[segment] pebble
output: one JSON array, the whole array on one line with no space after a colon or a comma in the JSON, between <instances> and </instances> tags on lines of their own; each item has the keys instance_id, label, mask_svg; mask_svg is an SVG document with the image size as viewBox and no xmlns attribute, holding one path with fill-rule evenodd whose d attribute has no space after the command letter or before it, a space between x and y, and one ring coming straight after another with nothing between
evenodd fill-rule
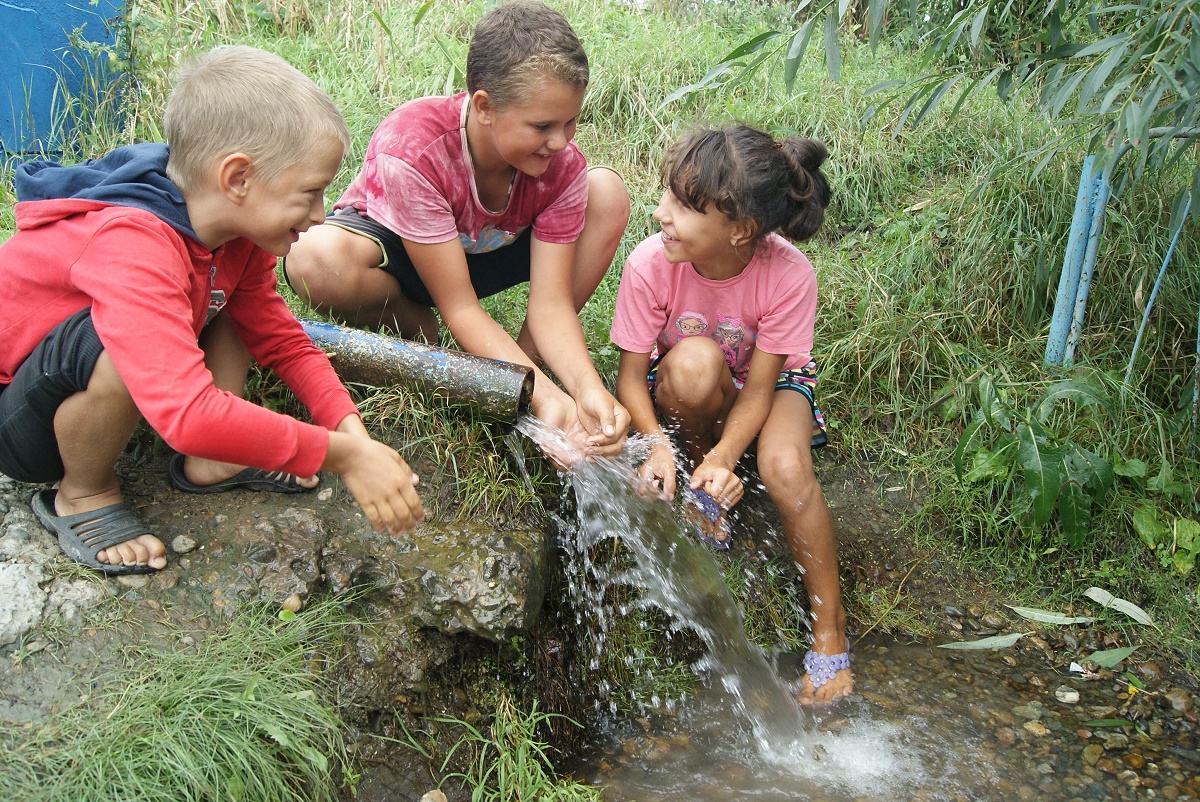
<instances>
[{"instance_id":1,"label":"pebble","mask_svg":"<svg viewBox=\"0 0 1200 802\"><path fill-rule=\"evenodd\" d=\"M1060 702L1066 704L1076 704L1080 698L1079 692L1075 689L1065 685L1060 685L1054 692L1055 698Z\"/></svg>"},{"instance_id":2,"label":"pebble","mask_svg":"<svg viewBox=\"0 0 1200 802\"><path fill-rule=\"evenodd\" d=\"M196 539L186 535L180 535L171 540L171 550L178 554L185 554L194 551L198 545Z\"/></svg>"},{"instance_id":3,"label":"pebble","mask_svg":"<svg viewBox=\"0 0 1200 802\"><path fill-rule=\"evenodd\" d=\"M420 798L419 802L447 802L447 796L441 791L436 789L426 793Z\"/></svg>"},{"instance_id":4,"label":"pebble","mask_svg":"<svg viewBox=\"0 0 1200 802\"><path fill-rule=\"evenodd\" d=\"M151 580L151 575L147 574L129 574L116 577L117 582L127 587L137 590L147 587Z\"/></svg>"},{"instance_id":5,"label":"pebble","mask_svg":"<svg viewBox=\"0 0 1200 802\"><path fill-rule=\"evenodd\" d=\"M1135 752L1129 752L1123 755L1122 759L1124 763L1129 769L1140 770L1147 764L1144 756Z\"/></svg>"},{"instance_id":6,"label":"pebble","mask_svg":"<svg viewBox=\"0 0 1200 802\"><path fill-rule=\"evenodd\" d=\"M1169 703L1171 707L1176 713L1183 714L1190 712L1193 707L1193 702L1190 695L1183 688L1172 688L1165 693L1164 697Z\"/></svg>"},{"instance_id":7,"label":"pebble","mask_svg":"<svg viewBox=\"0 0 1200 802\"><path fill-rule=\"evenodd\" d=\"M1094 743L1090 743L1082 749L1082 758L1084 763L1089 766L1095 766L1098 760L1102 758L1104 754L1104 748L1100 744Z\"/></svg>"},{"instance_id":8,"label":"pebble","mask_svg":"<svg viewBox=\"0 0 1200 802\"><path fill-rule=\"evenodd\" d=\"M1049 734L1047 727L1040 722L1035 720L1036 721L1028 721L1022 726L1025 730L1038 737L1043 737Z\"/></svg>"},{"instance_id":9,"label":"pebble","mask_svg":"<svg viewBox=\"0 0 1200 802\"><path fill-rule=\"evenodd\" d=\"M320 490L317 494L318 500L322 502L326 502L330 500L333 496L333 489L328 487Z\"/></svg>"},{"instance_id":10,"label":"pebble","mask_svg":"<svg viewBox=\"0 0 1200 802\"><path fill-rule=\"evenodd\" d=\"M301 598L298 594L292 594L287 597L284 600L281 604L282 609L293 613L298 612L302 608L303 602Z\"/></svg>"}]
</instances>

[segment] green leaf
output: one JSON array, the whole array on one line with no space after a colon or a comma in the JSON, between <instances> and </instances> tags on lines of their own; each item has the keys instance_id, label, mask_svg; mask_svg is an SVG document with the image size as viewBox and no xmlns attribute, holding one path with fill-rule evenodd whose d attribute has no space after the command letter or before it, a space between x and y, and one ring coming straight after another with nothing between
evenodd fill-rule
<instances>
[{"instance_id":1,"label":"green leaf","mask_svg":"<svg viewBox=\"0 0 1200 802\"><path fill-rule=\"evenodd\" d=\"M1176 548L1189 551L1193 556L1200 551L1200 523L1188 518L1178 518L1175 523L1175 538Z\"/></svg>"},{"instance_id":2,"label":"green leaf","mask_svg":"<svg viewBox=\"0 0 1200 802\"><path fill-rule=\"evenodd\" d=\"M1069 482L1061 489L1056 505L1062 522L1064 535L1069 545L1073 547L1080 547L1086 539L1087 533L1087 525L1090 519L1091 498L1077 482Z\"/></svg>"},{"instance_id":3,"label":"green leaf","mask_svg":"<svg viewBox=\"0 0 1200 802\"><path fill-rule=\"evenodd\" d=\"M1138 647L1136 646L1131 646L1095 652L1089 655L1086 659L1091 661L1104 668L1111 668L1129 657Z\"/></svg>"},{"instance_id":4,"label":"green leaf","mask_svg":"<svg viewBox=\"0 0 1200 802\"><path fill-rule=\"evenodd\" d=\"M883 26L887 2L884 0L868 0L868 34L869 46L872 53L876 52Z\"/></svg>"},{"instance_id":5,"label":"green leaf","mask_svg":"<svg viewBox=\"0 0 1200 802\"><path fill-rule=\"evenodd\" d=\"M1118 610L1141 624L1154 625L1153 621L1147 613L1135 604L1124 599L1114 596L1106 590L1096 587L1091 587L1083 594L1102 606Z\"/></svg>"},{"instance_id":6,"label":"green leaf","mask_svg":"<svg viewBox=\"0 0 1200 802\"><path fill-rule=\"evenodd\" d=\"M1087 46L1075 53L1073 58L1083 58L1102 53L1111 49L1123 43L1128 40L1129 36L1128 32L1122 32Z\"/></svg>"},{"instance_id":7,"label":"green leaf","mask_svg":"<svg viewBox=\"0 0 1200 802\"><path fill-rule=\"evenodd\" d=\"M981 10L973 18L970 30L970 42L973 47L977 45L986 20L989 8L989 4L985 4Z\"/></svg>"},{"instance_id":8,"label":"green leaf","mask_svg":"<svg viewBox=\"0 0 1200 802\"><path fill-rule=\"evenodd\" d=\"M1168 539L1168 529L1159 518L1156 507L1149 503L1143 503L1134 512L1132 518L1132 526L1144 544L1151 550L1155 550Z\"/></svg>"},{"instance_id":9,"label":"green leaf","mask_svg":"<svg viewBox=\"0 0 1200 802\"><path fill-rule=\"evenodd\" d=\"M1090 491L1093 501L1100 501L1111 488L1115 478L1112 468L1107 461L1091 451L1073 443L1067 443L1063 448L1066 478L1077 482Z\"/></svg>"},{"instance_id":10,"label":"green leaf","mask_svg":"<svg viewBox=\"0 0 1200 802\"><path fill-rule=\"evenodd\" d=\"M812 33L814 17L810 17L792 39L786 52L784 63L784 78L785 86L788 92L792 91L796 74L805 54ZM872 0L877 3L882 3L882 0Z\"/></svg>"},{"instance_id":11,"label":"green leaf","mask_svg":"<svg viewBox=\"0 0 1200 802\"><path fill-rule=\"evenodd\" d=\"M1069 616L1058 612L1010 605L1006 605L1020 616L1029 620L1059 625L1088 624L1095 622L1096 618L1088 616Z\"/></svg>"},{"instance_id":12,"label":"green leaf","mask_svg":"<svg viewBox=\"0 0 1200 802\"><path fill-rule=\"evenodd\" d=\"M1098 406L1107 411L1109 406L1108 397L1096 386L1090 382L1078 379L1070 379L1054 383L1048 388L1034 405L1034 415L1040 421L1045 423L1057 402L1065 400L1069 400L1082 406Z\"/></svg>"},{"instance_id":13,"label":"green leaf","mask_svg":"<svg viewBox=\"0 0 1200 802\"><path fill-rule=\"evenodd\" d=\"M1062 458L1053 450L1040 447L1030 426L1022 423L1017 426L1017 437L1018 443L1017 460L1022 465L1026 489L1031 497L1035 528L1041 528L1048 523L1054 510L1062 482L1059 467Z\"/></svg>"},{"instance_id":14,"label":"green leaf","mask_svg":"<svg viewBox=\"0 0 1200 802\"><path fill-rule=\"evenodd\" d=\"M1081 726L1095 728L1110 728L1132 726L1132 722L1126 719L1111 718L1107 719L1101 719L1091 720L1083 723Z\"/></svg>"},{"instance_id":15,"label":"green leaf","mask_svg":"<svg viewBox=\"0 0 1200 802\"><path fill-rule=\"evenodd\" d=\"M1128 478L1141 478L1145 477L1148 471L1148 467L1146 463L1139 459L1125 460L1119 457L1116 463L1112 468L1117 475Z\"/></svg>"},{"instance_id":16,"label":"green leaf","mask_svg":"<svg viewBox=\"0 0 1200 802\"><path fill-rule=\"evenodd\" d=\"M435 0L428 0L420 6L414 16L412 23L414 27L418 25L434 4Z\"/></svg>"},{"instance_id":17,"label":"green leaf","mask_svg":"<svg viewBox=\"0 0 1200 802\"><path fill-rule=\"evenodd\" d=\"M1176 550L1172 556L1172 563L1180 575L1186 576L1191 570L1195 563L1196 555L1192 553L1182 550Z\"/></svg>"},{"instance_id":18,"label":"green leaf","mask_svg":"<svg viewBox=\"0 0 1200 802\"><path fill-rule=\"evenodd\" d=\"M834 82L840 81L840 51L838 43L838 18L827 11L825 20L824 37L825 59L828 74Z\"/></svg>"},{"instance_id":19,"label":"green leaf","mask_svg":"<svg viewBox=\"0 0 1200 802\"><path fill-rule=\"evenodd\" d=\"M938 648L957 650L981 650L1006 648L1011 646L1028 633L1012 633L1010 634L993 636L973 641L964 641L939 644Z\"/></svg>"},{"instance_id":20,"label":"green leaf","mask_svg":"<svg viewBox=\"0 0 1200 802\"><path fill-rule=\"evenodd\" d=\"M964 459L967 453L973 453L979 450L983 444L982 434L985 422L982 418L978 418L966 426L956 446L954 458L954 466L957 477L961 482L964 477Z\"/></svg>"},{"instance_id":21,"label":"green leaf","mask_svg":"<svg viewBox=\"0 0 1200 802\"><path fill-rule=\"evenodd\" d=\"M971 468L964 476L965 482L974 483L991 479L1004 479L1009 475L1012 453L1015 448L1015 440L996 451L982 450L975 453Z\"/></svg>"}]
</instances>

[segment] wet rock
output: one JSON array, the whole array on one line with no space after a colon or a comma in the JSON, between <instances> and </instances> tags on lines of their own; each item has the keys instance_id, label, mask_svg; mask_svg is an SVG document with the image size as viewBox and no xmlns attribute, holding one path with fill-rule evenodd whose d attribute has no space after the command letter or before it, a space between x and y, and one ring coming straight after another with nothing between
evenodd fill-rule
<instances>
[{"instance_id":1,"label":"wet rock","mask_svg":"<svg viewBox=\"0 0 1200 802\"><path fill-rule=\"evenodd\" d=\"M1049 734L1050 730L1039 721L1028 721L1023 724L1023 729L1028 732L1037 737L1043 737Z\"/></svg>"},{"instance_id":2,"label":"wet rock","mask_svg":"<svg viewBox=\"0 0 1200 802\"><path fill-rule=\"evenodd\" d=\"M128 575L121 575L116 577L116 581L120 584L133 590L140 590L145 588L151 583L151 575L147 574L130 574Z\"/></svg>"},{"instance_id":3,"label":"wet rock","mask_svg":"<svg viewBox=\"0 0 1200 802\"><path fill-rule=\"evenodd\" d=\"M391 615L413 626L432 627L450 635L466 631L499 643L533 626L542 605L549 560L549 544L545 533L533 530L511 530L504 532L468 525L423 526L410 535L392 538L371 532L332 540L324 549L323 564L333 593L344 593L355 587L377 587L385 592Z\"/></svg>"},{"instance_id":4,"label":"wet rock","mask_svg":"<svg viewBox=\"0 0 1200 802\"><path fill-rule=\"evenodd\" d=\"M1146 763L1144 756L1135 752L1128 752L1122 756L1122 760L1126 767L1135 771L1140 770L1145 767Z\"/></svg>"},{"instance_id":5,"label":"wet rock","mask_svg":"<svg viewBox=\"0 0 1200 802\"><path fill-rule=\"evenodd\" d=\"M1176 687L1170 689L1164 694L1164 698L1169 704L1171 709L1176 713L1182 715L1190 712L1193 708L1193 701L1189 693L1185 690L1181 688Z\"/></svg>"},{"instance_id":6,"label":"wet rock","mask_svg":"<svg viewBox=\"0 0 1200 802\"><path fill-rule=\"evenodd\" d=\"M1066 685L1060 685L1054 692L1055 698L1060 702L1064 704L1076 704L1080 698L1079 692L1075 689Z\"/></svg>"},{"instance_id":7,"label":"wet rock","mask_svg":"<svg viewBox=\"0 0 1200 802\"><path fill-rule=\"evenodd\" d=\"M447 797L441 790L433 790L426 793L420 798L419 802L447 802Z\"/></svg>"},{"instance_id":8,"label":"wet rock","mask_svg":"<svg viewBox=\"0 0 1200 802\"><path fill-rule=\"evenodd\" d=\"M70 582L58 581L52 584L45 612L48 616L52 611L67 620L71 620L80 612L97 604L109 595L106 585L96 581L85 579L78 579Z\"/></svg>"},{"instance_id":9,"label":"wet rock","mask_svg":"<svg viewBox=\"0 0 1200 802\"><path fill-rule=\"evenodd\" d=\"M42 619L47 599L46 594L39 585L44 579L42 565L25 563L0 564L0 647L14 642L39 623Z\"/></svg>"},{"instance_id":10,"label":"wet rock","mask_svg":"<svg viewBox=\"0 0 1200 802\"><path fill-rule=\"evenodd\" d=\"M961 607L953 605L947 605L944 609L946 615L952 618L964 618L966 615L966 611Z\"/></svg>"},{"instance_id":11,"label":"wet rock","mask_svg":"<svg viewBox=\"0 0 1200 802\"><path fill-rule=\"evenodd\" d=\"M1092 743L1084 747L1082 751L1082 759L1085 764L1089 766L1095 766L1098 761L1104 754L1104 748L1100 744Z\"/></svg>"},{"instance_id":12,"label":"wet rock","mask_svg":"<svg viewBox=\"0 0 1200 802\"><path fill-rule=\"evenodd\" d=\"M262 520L244 519L235 526L231 541L247 555L250 578L257 585L259 597L265 599L280 599L295 594L304 600L314 591L321 578L320 555L327 536L323 523L313 511L297 507L289 507Z\"/></svg>"},{"instance_id":13,"label":"wet rock","mask_svg":"<svg viewBox=\"0 0 1200 802\"><path fill-rule=\"evenodd\" d=\"M1044 707L1036 701L1032 701L1027 704L1012 708L1013 715L1021 719L1034 720L1041 718L1045 711Z\"/></svg>"},{"instance_id":14,"label":"wet rock","mask_svg":"<svg viewBox=\"0 0 1200 802\"><path fill-rule=\"evenodd\" d=\"M982 616L981 623L985 626L997 630L1005 628L1008 624L1007 618L997 613L989 613Z\"/></svg>"},{"instance_id":15,"label":"wet rock","mask_svg":"<svg viewBox=\"0 0 1200 802\"><path fill-rule=\"evenodd\" d=\"M170 546L173 551L178 554L185 554L194 551L198 545L196 539L187 535L180 535L172 539Z\"/></svg>"}]
</instances>

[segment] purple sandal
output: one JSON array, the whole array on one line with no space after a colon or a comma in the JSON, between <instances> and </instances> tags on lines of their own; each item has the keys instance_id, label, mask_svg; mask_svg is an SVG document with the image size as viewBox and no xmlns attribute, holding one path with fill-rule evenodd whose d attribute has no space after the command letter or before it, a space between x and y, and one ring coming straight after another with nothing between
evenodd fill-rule
<instances>
[{"instance_id":1,"label":"purple sandal","mask_svg":"<svg viewBox=\"0 0 1200 802\"><path fill-rule=\"evenodd\" d=\"M696 510L708 524L715 524L712 528L725 534L725 540L720 540L712 534L702 521L696 522L697 533L702 542L718 550L724 551L730 548L730 532L728 522L722 519L722 509L718 503L703 490L688 487L684 496L685 503Z\"/></svg>"},{"instance_id":2,"label":"purple sandal","mask_svg":"<svg viewBox=\"0 0 1200 802\"><path fill-rule=\"evenodd\" d=\"M850 661L848 651L832 655L821 654L810 650L805 655L803 659L803 665L812 685L814 692L834 678L837 671L850 668Z\"/></svg>"}]
</instances>

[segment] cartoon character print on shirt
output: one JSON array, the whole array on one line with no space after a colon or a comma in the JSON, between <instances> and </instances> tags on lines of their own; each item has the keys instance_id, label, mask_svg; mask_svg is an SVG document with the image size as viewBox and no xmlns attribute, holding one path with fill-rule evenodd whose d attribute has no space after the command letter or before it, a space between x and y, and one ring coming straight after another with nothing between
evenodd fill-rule
<instances>
[{"instance_id":1,"label":"cartoon character print on shirt","mask_svg":"<svg viewBox=\"0 0 1200 802\"><path fill-rule=\"evenodd\" d=\"M705 315L699 312L686 310L677 317L675 324L675 331L671 338L673 345L688 337L705 335L709 327L708 321Z\"/></svg>"},{"instance_id":2,"label":"cartoon character print on shirt","mask_svg":"<svg viewBox=\"0 0 1200 802\"><path fill-rule=\"evenodd\" d=\"M476 254L492 252L509 245L517 239L524 230L524 228L515 232L509 232L489 224L480 231L477 238L473 240L466 234L460 232L460 241L466 253Z\"/></svg>"},{"instance_id":3,"label":"cartoon character print on shirt","mask_svg":"<svg viewBox=\"0 0 1200 802\"><path fill-rule=\"evenodd\" d=\"M745 331L740 317L727 317L718 313L717 318L717 325L710 337L719 345L725 357L726 363L730 370L735 373L739 364L740 346L745 339Z\"/></svg>"}]
</instances>

